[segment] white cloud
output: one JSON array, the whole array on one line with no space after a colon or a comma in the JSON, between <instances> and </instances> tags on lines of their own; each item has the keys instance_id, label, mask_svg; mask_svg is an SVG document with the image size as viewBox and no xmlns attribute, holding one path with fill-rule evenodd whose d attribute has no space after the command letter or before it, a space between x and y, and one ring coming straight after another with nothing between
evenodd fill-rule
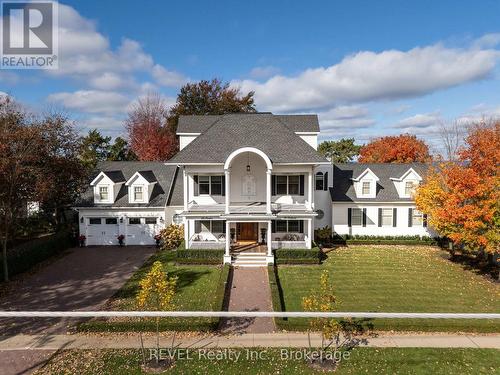
<instances>
[{"instance_id":1,"label":"white cloud","mask_svg":"<svg viewBox=\"0 0 500 375\"><path fill-rule=\"evenodd\" d=\"M177 72L168 70L162 66L157 64L152 69L152 75L155 79L158 84L163 86L170 87L179 87L188 82L187 77Z\"/></svg>"},{"instance_id":2,"label":"white cloud","mask_svg":"<svg viewBox=\"0 0 500 375\"><path fill-rule=\"evenodd\" d=\"M320 112L318 114L321 130L322 137L333 137L338 138L350 134L352 135L352 129L357 129L368 128L374 125L377 122L369 115L369 111L365 108L360 106L339 106L326 111Z\"/></svg>"},{"instance_id":3,"label":"white cloud","mask_svg":"<svg viewBox=\"0 0 500 375\"><path fill-rule=\"evenodd\" d=\"M274 66L269 65L267 66L261 66L255 67L250 71L249 76L253 79L265 79L277 74L280 73L280 69Z\"/></svg>"},{"instance_id":4,"label":"white cloud","mask_svg":"<svg viewBox=\"0 0 500 375\"><path fill-rule=\"evenodd\" d=\"M101 90L115 90L123 88L131 87L136 87L136 83L131 79L115 73L111 72L105 72L101 74L91 77L88 82L91 87Z\"/></svg>"},{"instance_id":5,"label":"white cloud","mask_svg":"<svg viewBox=\"0 0 500 375\"><path fill-rule=\"evenodd\" d=\"M408 117L401 120L391 127L402 129L418 128L422 129L423 128L428 128L439 124L442 119L439 113L435 113L417 114L413 116Z\"/></svg>"},{"instance_id":6,"label":"white cloud","mask_svg":"<svg viewBox=\"0 0 500 375\"><path fill-rule=\"evenodd\" d=\"M498 51L493 49L463 48L448 48L440 44L414 48L408 51L389 50L378 53L367 51L362 51L346 57L339 63L328 67L310 68L296 76L277 75L262 83L253 80L233 81L231 85L240 87L243 92L255 91L256 102L261 109L275 111L294 111L319 109L342 103L350 103L421 96L442 89L481 79L491 74L500 55Z\"/></svg>"},{"instance_id":7,"label":"white cloud","mask_svg":"<svg viewBox=\"0 0 500 375\"><path fill-rule=\"evenodd\" d=\"M119 93L94 90L80 90L72 93L66 92L57 93L49 95L47 101L63 105L65 108L85 113L93 113L108 114L125 113L130 100L125 96Z\"/></svg>"},{"instance_id":8,"label":"white cloud","mask_svg":"<svg viewBox=\"0 0 500 375\"><path fill-rule=\"evenodd\" d=\"M479 49L488 48L493 48L499 45L500 43L500 33L489 33L491 34L486 34L479 38L474 41L473 46L474 47Z\"/></svg>"}]
</instances>

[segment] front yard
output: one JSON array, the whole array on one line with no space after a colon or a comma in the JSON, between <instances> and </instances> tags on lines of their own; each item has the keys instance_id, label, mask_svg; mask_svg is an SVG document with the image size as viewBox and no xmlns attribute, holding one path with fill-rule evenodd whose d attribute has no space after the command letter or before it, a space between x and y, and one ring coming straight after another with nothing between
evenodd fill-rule
<instances>
[{"instance_id":1,"label":"front yard","mask_svg":"<svg viewBox=\"0 0 500 375\"><path fill-rule=\"evenodd\" d=\"M139 289L139 282L150 269L154 261L161 261L169 276L178 276L177 291L174 300L175 309L187 311L221 311L224 294L224 283L227 279L228 267L200 265L178 265L173 262L175 251L161 251L152 256L127 282L111 299L106 306L106 310L118 311L131 310L138 310L135 299ZM155 321L151 319L147 320L117 318L115 319L95 319L79 325L79 331L156 331ZM169 319L161 319L160 330L173 330L206 331L215 329L219 323L217 318L192 318L188 319L173 318Z\"/></svg>"},{"instance_id":2,"label":"front yard","mask_svg":"<svg viewBox=\"0 0 500 375\"><path fill-rule=\"evenodd\" d=\"M343 361L334 373L339 375L368 374L409 374L413 375L424 374L449 375L460 374L495 374L500 366L499 351L494 349L454 349L432 348L357 348L352 351L349 359ZM282 359L279 349L269 349L261 348L256 350L265 353L261 359L249 359L246 350L233 349L241 353L238 360L212 360L201 358L193 351L192 359L177 360L174 367L163 373L170 374L319 374L324 373L310 369L304 359ZM74 350L59 352L41 369L36 372L37 375L48 374L110 374L143 374L140 367L141 355L139 350Z\"/></svg>"},{"instance_id":3,"label":"front yard","mask_svg":"<svg viewBox=\"0 0 500 375\"><path fill-rule=\"evenodd\" d=\"M426 247L357 245L334 250L328 253L328 259L320 266L278 266L278 272L286 311L302 311L302 297L309 295L317 286L321 272L325 269L329 270L331 279L334 285L334 292L339 302L338 311L390 312L427 312L498 313L500 309L500 285L492 282L447 260L447 253L437 249ZM377 330L500 332L500 321L471 320L375 319L369 322ZM288 330L303 330L308 328L307 321L300 319L276 319L279 327Z\"/></svg>"}]
</instances>

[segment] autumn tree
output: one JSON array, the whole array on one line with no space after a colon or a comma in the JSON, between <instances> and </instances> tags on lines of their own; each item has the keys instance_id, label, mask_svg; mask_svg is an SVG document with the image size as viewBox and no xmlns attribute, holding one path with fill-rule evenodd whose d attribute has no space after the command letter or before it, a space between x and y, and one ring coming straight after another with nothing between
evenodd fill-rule
<instances>
[{"instance_id":1,"label":"autumn tree","mask_svg":"<svg viewBox=\"0 0 500 375\"><path fill-rule=\"evenodd\" d=\"M333 163L346 163L354 160L355 157L359 155L360 150L362 146L355 144L354 138L343 138L338 141L325 141L321 143L318 147L318 153L323 156L329 160Z\"/></svg>"},{"instance_id":2,"label":"autumn tree","mask_svg":"<svg viewBox=\"0 0 500 375\"><path fill-rule=\"evenodd\" d=\"M402 134L398 136L387 136L375 139L362 147L360 151L360 156L358 161L362 163L400 163L423 162L428 162L431 158L429 153L429 149L425 142L410 134Z\"/></svg>"},{"instance_id":3,"label":"autumn tree","mask_svg":"<svg viewBox=\"0 0 500 375\"><path fill-rule=\"evenodd\" d=\"M140 98L133 106L127 117L125 124L130 142L130 148L137 156L139 160L150 161L165 161L171 158L177 152L178 146L178 142L175 133L167 123L168 109L166 102L159 94L150 93L144 97Z\"/></svg>"},{"instance_id":4,"label":"autumn tree","mask_svg":"<svg viewBox=\"0 0 500 375\"><path fill-rule=\"evenodd\" d=\"M440 234L449 238L454 242L473 252L487 252L491 254L499 251L500 237L500 215L499 211L500 193L500 179L499 175L500 161L500 122L494 123L481 123L471 127L465 141L465 146L458 152L459 158L457 163L450 162L442 163L439 168L433 168L428 175L424 184L418 188L415 196L417 207L428 214L428 223Z\"/></svg>"},{"instance_id":5,"label":"autumn tree","mask_svg":"<svg viewBox=\"0 0 500 375\"><path fill-rule=\"evenodd\" d=\"M194 83L188 83L182 87L177 97L177 101L169 112L169 123L174 132L177 127L178 117L181 115L220 115L230 113L242 113L255 112L254 99L254 92L249 92L245 94L241 94L239 89L230 87L229 83L225 83L218 79L213 79L210 81L204 80Z\"/></svg>"}]
</instances>

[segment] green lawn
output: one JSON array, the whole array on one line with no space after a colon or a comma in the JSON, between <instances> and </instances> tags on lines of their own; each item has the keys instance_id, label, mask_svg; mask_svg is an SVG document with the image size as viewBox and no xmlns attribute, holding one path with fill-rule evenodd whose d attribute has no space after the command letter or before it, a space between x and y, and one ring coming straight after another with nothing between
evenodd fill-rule
<instances>
[{"instance_id":1,"label":"green lawn","mask_svg":"<svg viewBox=\"0 0 500 375\"><path fill-rule=\"evenodd\" d=\"M339 301L338 311L387 312L449 312L478 313L483 312L496 313L500 312L500 285L492 282L447 260L447 253L435 248L402 246L368 246L357 245L328 252L328 258L321 266L278 266L278 273L283 293L286 311L302 311L302 297L308 295L316 288L321 272L325 269L329 270L335 294ZM500 321L472 320L379 319L370 321L375 329L384 330L500 332ZM278 318L277 323L281 328L291 330L302 330L307 328L307 321L299 319L284 321Z\"/></svg>"},{"instance_id":2,"label":"green lawn","mask_svg":"<svg viewBox=\"0 0 500 375\"><path fill-rule=\"evenodd\" d=\"M220 266L190 265L176 265L173 261L175 252L169 251L162 251L152 256L126 283L109 302L106 310L118 311L123 310L137 310L135 298L139 287L139 282L150 269L153 262L157 260L161 261L169 276L178 276L177 291L174 300L175 310L196 311L221 311L223 299L223 287L227 277L228 268ZM152 331L157 330L153 319L139 321L139 319L127 318L115 319L95 319L79 325L79 331L135 331L139 330ZM199 330L203 331L212 330L218 325L218 319L212 318L205 318L175 319L161 319L161 330Z\"/></svg>"},{"instance_id":3,"label":"green lawn","mask_svg":"<svg viewBox=\"0 0 500 375\"><path fill-rule=\"evenodd\" d=\"M493 349L454 349L420 348L358 348L350 351L351 357L343 361L335 373L340 375L367 374L396 374L405 375L432 374L436 375L475 374L498 374L500 366L500 351ZM283 360L278 349L257 349L265 354L259 359L246 359L246 353L243 349L239 361L199 359L193 351L192 360L177 360L174 367L163 373L168 374L321 374L309 368L304 360ZM140 351L126 350L86 350L78 351L74 350L58 353L40 370L35 374L72 374L77 373L82 375L115 374L143 374L140 368L141 358Z\"/></svg>"}]
</instances>

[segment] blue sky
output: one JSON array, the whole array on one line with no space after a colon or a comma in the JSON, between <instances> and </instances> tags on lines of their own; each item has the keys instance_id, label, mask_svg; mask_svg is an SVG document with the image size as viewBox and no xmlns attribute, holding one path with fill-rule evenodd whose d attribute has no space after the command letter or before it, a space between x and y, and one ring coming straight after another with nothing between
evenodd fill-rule
<instances>
[{"instance_id":1,"label":"blue sky","mask_svg":"<svg viewBox=\"0 0 500 375\"><path fill-rule=\"evenodd\" d=\"M319 113L324 140L350 136L361 142L380 135L410 132L436 143L438 124L443 121L470 120L500 116L499 64L500 56L500 2L496 1L288 1L218 2L196 1L175 2L155 1L87 1L60 2L60 53L59 70L55 72L0 70L0 91L6 92L36 110L52 107L65 108L78 122L83 131L95 126L106 134L115 136L123 133L122 120L134 99L150 91L160 91L171 104L179 88L184 82L220 77L245 91L254 90L258 110L279 113Z\"/></svg>"}]
</instances>

